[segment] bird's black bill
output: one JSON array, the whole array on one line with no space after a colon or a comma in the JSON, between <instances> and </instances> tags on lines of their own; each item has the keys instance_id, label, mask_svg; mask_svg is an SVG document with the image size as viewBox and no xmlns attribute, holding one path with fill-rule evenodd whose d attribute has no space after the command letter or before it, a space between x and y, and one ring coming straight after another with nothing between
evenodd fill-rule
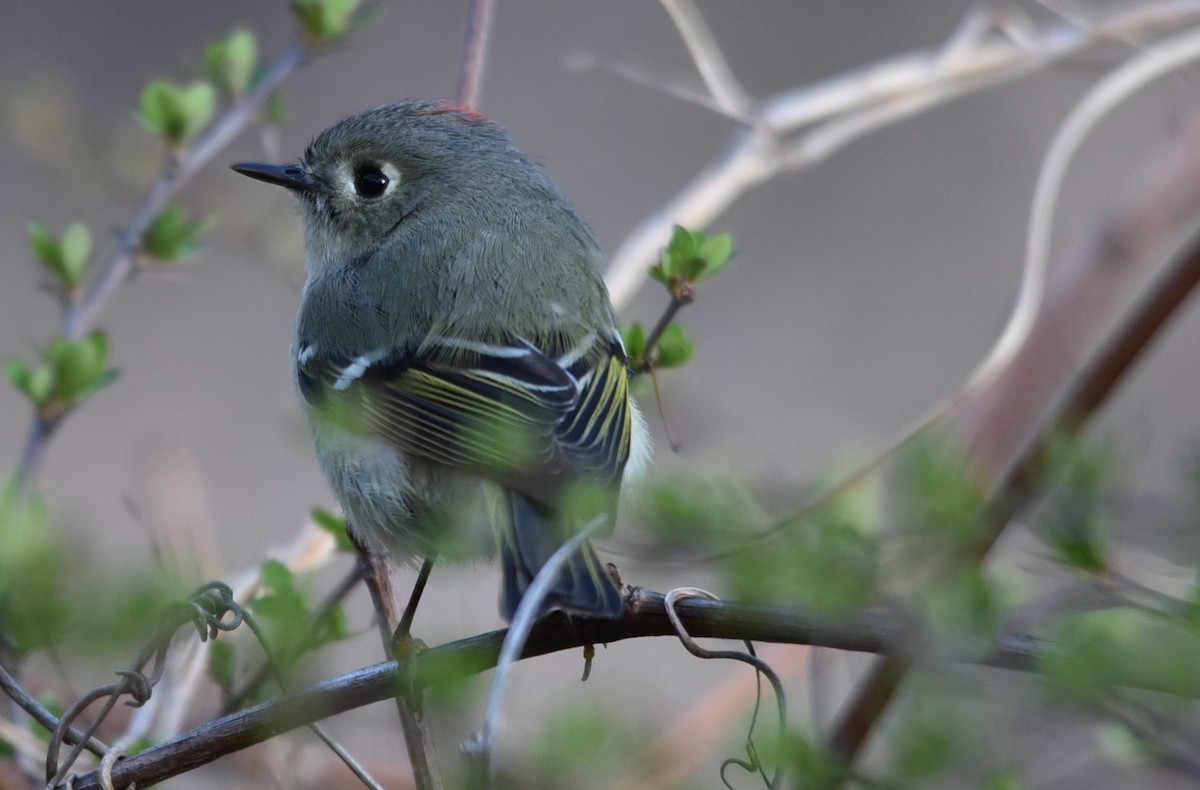
<instances>
[{"instance_id":1,"label":"bird's black bill","mask_svg":"<svg viewBox=\"0 0 1200 790\"><path fill-rule=\"evenodd\" d=\"M315 189L316 185L307 172L299 166L294 164L286 165L276 165L257 163L239 163L231 166L234 171L252 178L297 191L309 191Z\"/></svg>"}]
</instances>

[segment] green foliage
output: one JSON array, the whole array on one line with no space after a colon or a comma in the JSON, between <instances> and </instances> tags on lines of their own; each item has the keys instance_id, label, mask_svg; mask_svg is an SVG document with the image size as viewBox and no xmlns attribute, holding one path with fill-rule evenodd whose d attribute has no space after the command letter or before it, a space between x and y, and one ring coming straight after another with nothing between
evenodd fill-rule
<instances>
[{"instance_id":1,"label":"green foliage","mask_svg":"<svg viewBox=\"0 0 1200 790\"><path fill-rule=\"evenodd\" d=\"M225 38L215 42L207 48L204 60L206 75L222 94L231 99L239 97L250 86L255 72L257 60L257 40L252 31L244 28L238 28Z\"/></svg>"},{"instance_id":2,"label":"green foliage","mask_svg":"<svg viewBox=\"0 0 1200 790\"><path fill-rule=\"evenodd\" d=\"M1116 468L1115 455L1111 448L1082 442L1078 440L1059 439L1050 443L1039 476L1049 491L1036 513L1031 528L1049 544L1059 562L1069 567L1089 573L1102 573L1108 566L1107 532L1109 502L1113 488Z\"/></svg>"},{"instance_id":3,"label":"green foliage","mask_svg":"<svg viewBox=\"0 0 1200 790\"><path fill-rule=\"evenodd\" d=\"M133 740L124 750L130 756L136 755L144 751L157 745L157 741L145 736Z\"/></svg>"},{"instance_id":4,"label":"green foliage","mask_svg":"<svg viewBox=\"0 0 1200 790\"><path fill-rule=\"evenodd\" d=\"M928 781L950 768L962 751L963 745L959 736L959 722L952 716L926 715L921 711L906 721L897 733L896 774L911 781Z\"/></svg>"},{"instance_id":5,"label":"green foliage","mask_svg":"<svg viewBox=\"0 0 1200 790\"><path fill-rule=\"evenodd\" d=\"M692 475L648 481L638 495L639 520L655 549L669 551L681 550L690 553L724 550L736 544L765 521L765 515L753 492L741 481L729 475Z\"/></svg>"},{"instance_id":6,"label":"green foliage","mask_svg":"<svg viewBox=\"0 0 1200 790\"><path fill-rule=\"evenodd\" d=\"M92 243L91 233L85 224L77 223L70 224L57 241L40 223L30 222L29 229L31 247L35 256L45 270L54 280L68 299L74 299L87 276Z\"/></svg>"},{"instance_id":7,"label":"green foliage","mask_svg":"<svg viewBox=\"0 0 1200 790\"><path fill-rule=\"evenodd\" d=\"M117 371L108 368L108 346L105 334L97 330L77 340L56 338L41 352L41 363L33 366L18 358L10 357L5 361L5 372L12 385L28 397L43 420L50 422L56 420L79 403L112 383L117 376Z\"/></svg>"},{"instance_id":8,"label":"green foliage","mask_svg":"<svg viewBox=\"0 0 1200 790\"><path fill-rule=\"evenodd\" d=\"M350 553L358 553L349 535L345 519L322 508L314 508L311 512L311 517L316 525L328 533L334 538L337 550Z\"/></svg>"},{"instance_id":9,"label":"green foliage","mask_svg":"<svg viewBox=\"0 0 1200 790\"><path fill-rule=\"evenodd\" d=\"M622 331L630 368L635 372L661 368L679 367L687 363L694 355L696 349L684 328L676 324L669 325L662 331L655 348L649 349L644 328L637 322Z\"/></svg>"},{"instance_id":10,"label":"green foliage","mask_svg":"<svg viewBox=\"0 0 1200 790\"><path fill-rule=\"evenodd\" d=\"M216 90L212 84L206 81L199 81L185 86L165 80L159 79L151 82L143 90L136 118L144 127L161 138L172 148L178 148L188 143L213 119L216 106Z\"/></svg>"},{"instance_id":11,"label":"green foliage","mask_svg":"<svg viewBox=\"0 0 1200 790\"><path fill-rule=\"evenodd\" d=\"M897 511L903 533L912 543L913 559L950 558L971 562L989 538L984 517L986 498L984 490L970 473L970 466L960 453L947 445L930 442L916 442L901 457L898 466Z\"/></svg>"},{"instance_id":12,"label":"green foliage","mask_svg":"<svg viewBox=\"0 0 1200 790\"><path fill-rule=\"evenodd\" d=\"M311 603L311 590L301 585L288 567L278 560L266 560L260 569L260 580L263 592L250 601L250 607L262 624L271 650L285 668L307 651L324 644L345 639L349 635L344 612L339 606L326 613L313 629L316 616Z\"/></svg>"},{"instance_id":13,"label":"green foliage","mask_svg":"<svg viewBox=\"0 0 1200 790\"><path fill-rule=\"evenodd\" d=\"M688 288L715 275L726 266L733 256L732 241L729 233L712 236L676 225L669 243L661 252L659 261L650 271L651 276L668 287L673 294L684 288Z\"/></svg>"},{"instance_id":14,"label":"green foliage","mask_svg":"<svg viewBox=\"0 0 1200 790\"><path fill-rule=\"evenodd\" d=\"M617 714L588 705L573 703L555 712L548 721L536 743L533 759L537 776L543 781L537 785L563 787L578 783L566 781L568 777L594 776L597 770L619 764L623 757L636 752L638 744L635 735Z\"/></svg>"},{"instance_id":15,"label":"green foliage","mask_svg":"<svg viewBox=\"0 0 1200 790\"><path fill-rule=\"evenodd\" d=\"M1052 649L1040 658L1040 670L1050 685L1071 698L1086 701L1102 699L1118 686L1132 686L1187 697L1200 697L1200 678L1194 670L1200 663L1200 627L1193 623L1132 608L1118 608L1089 612L1072 617L1063 624Z\"/></svg>"},{"instance_id":16,"label":"green foliage","mask_svg":"<svg viewBox=\"0 0 1200 790\"><path fill-rule=\"evenodd\" d=\"M172 201L157 216L143 235L140 241L140 249L143 255L156 260L168 262L181 262L190 258L199 252L202 246L201 237L212 225L212 219L188 220L180 206Z\"/></svg>"},{"instance_id":17,"label":"green foliage","mask_svg":"<svg viewBox=\"0 0 1200 790\"><path fill-rule=\"evenodd\" d=\"M65 708L56 697L48 693L45 693L38 696L38 702L56 718L61 718L65 712ZM48 742L52 734L50 730L45 727L37 721L30 721L30 730L39 741Z\"/></svg>"},{"instance_id":18,"label":"green foliage","mask_svg":"<svg viewBox=\"0 0 1200 790\"><path fill-rule=\"evenodd\" d=\"M677 324L672 324L663 331L658 346L657 352L656 367L676 367L681 366L690 360L695 352L695 347L684 329Z\"/></svg>"},{"instance_id":19,"label":"green foliage","mask_svg":"<svg viewBox=\"0 0 1200 790\"><path fill-rule=\"evenodd\" d=\"M630 368L636 371L648 367L646 363L646 332L640 323L635 323L621 330Z\"/></svg>"},{"instance_id":20,"label":"green foliage","mask_svg":"<svg viewBox=\"0 0 1200 790\"><path fill-rule=\"evenodd\" d=\"M849 502L839 500L823 510L784 530L760 547L738 552L727 562L728 578L735 599L793 606L832 617L856 611L874 602L880 580L880 556L877 542L858 518Z\"/></svg>"},{"instance_id":21,"label":"green foliage","mask_svg":"<svg viewBox=\"0 0 1200 790\"><path fill-rule=\"evenodd\" d=\"M236 677L237 657L235 647L231 641L219 639L210 643L209 650L208 675L227 697L233 694Z\"/></svg>"},{"instance_id":22,"label":"green foliage","mask_svg":"<svg viewBox=\"0 0 1200 790\"><path fill-rule=\"evenodd\" d=\"M954 643L959 650L972 646L984 653L993 645L1000 621L1007 608L1007 597L979 566L967 565L947 577L939 577L922 591L920 603L925 620L931 631Z\"/></svg>"},{"instance_id":23,"label":"green foliage","mask_svg":"<svg viewBox=\"0 0 1200 790\"><path fill-rule=\"evenodd\" d=\"M70 608L64 597L65 571L63 561L65 549L59 542L45 506L40 499L23 497L12 484L0 488L0 573L0 633L18 653L25 653L45 646L53 635L61 631L69 617Z\"/></svg>"},{"instance_id":24,"label":"green foliage","mask_svg":"<svg viewBox=\"0 0 1200 790\"><path fill-rule=\"evenodd\" d=\"M815 739L804 733L789 731L780 741L777 747L766 750L764 757L769 764L783 764L793 788L831 788L841 785L850 775L848 768Z\"/></svg>"},{"instance_id":25,"label":"green foliage","mask_svg":"<svg viewBox=\"0 0 1200 790\"><path fill-rule=\"evenodd\" d=\"M326 43L349 33L359 20L357 13L361 4L360 0L293 0L292 10L300 22L307 36L316 43Z\"/></svg>"}]
</instances>

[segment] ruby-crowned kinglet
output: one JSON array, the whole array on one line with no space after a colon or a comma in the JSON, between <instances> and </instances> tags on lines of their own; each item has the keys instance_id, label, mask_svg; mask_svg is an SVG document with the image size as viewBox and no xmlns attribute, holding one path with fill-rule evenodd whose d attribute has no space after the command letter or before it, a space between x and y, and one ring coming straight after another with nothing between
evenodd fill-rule
<instances>
[{"instance_id":1,"label":"ruby-crowned kinglet","mask_svg":"<svg viewBox=\"0 0 1200 790\"><path fill-rule=\"evenodd\" d=\"M298 199L304 220L307 278L291 345L297 381L312 418L319 462L347 516L351 532L359 544L405 562L437 554L445 536L471 529L474 514L485 513L496 528L503 576L500 609L509 620L535 574L570 534L599 513L612 521L623 470L644 444L644 428L628 392L627 357L601 275L602 253L589 228L540 168L518 150L502 128L476 113L436 102L401 102L349 117L318 136L295 165L237 164L235 171L289 189ZM565 568L542 609L614 618L623 612L619 590L586 544Z\"/></svg>"}]
</instances>

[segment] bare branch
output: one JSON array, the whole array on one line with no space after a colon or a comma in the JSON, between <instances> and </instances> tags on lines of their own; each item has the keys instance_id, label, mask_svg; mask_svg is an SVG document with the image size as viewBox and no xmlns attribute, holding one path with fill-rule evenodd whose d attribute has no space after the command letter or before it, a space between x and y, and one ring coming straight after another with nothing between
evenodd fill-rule
<instances>
[{"instance_id":1,"label":"bare branch","mask_svg":"<svg viewBox=\"0 0 1200 790\"><path fill-rule=\"evenodd\" d=\"M1064 22L1018 36L961 36L952 40L952 45L893 58L809 87L779 94L763 101L751 125L736 132L727 148L665 206L635 229L616 251L606 277L614 303L623 306L640 285L675 223L697 228L706 226L750 188L783 172L808 167L870 131L958 97L1018 78L1113 39L1147 36L1181 29L1200 19L1200 1L1174 0L1139 4L1130 10L1115 12L1084 29Z\"/></svg>"},{"instance_id":2,"label":"bare branch","mask_svg":"<svg viewBox=\"0 0 1200 790\"><path fill-rule=\"evenodd\" d=\"M751 121L752 100L737 80L725 59L724 54L699 11L690 0L660 0L661 4L672 19L719 111L736 120Z\"/></svg>"},{"instance_id":3,"label":"bare branch","mask_svg":"<svg viewBox=\"0 0 1200 790\"><path fill-rule=\"evenodd\" d=\"M977 547L977 561L982 561L1007 524L1032 498L1035 488L1033 475L1053 438L1073 434L1096 413L1200 281L1200 173L1200 124L1194 126L1171 154L1155 168L1151 185L1099 232L1092 248L1069 271L1070 277L1048 300L1019 354L959 425L974 463L996 483L988 510L986 536ZM846 707L830 739L834 752L851 760L863 746L907 671L908 658L891 656L875 666ZM1110 334L1106 344L1088 357L1085 369L1074 381L1062 382L1071 360L1079 358L1093 334L1080 329L1093 324L1096 314L1106 314L1113 295L1134 272L1154 261L1154 247L1189 230L1192 236L1138 303L1123 326ZM1057 401L1052 414L1042 417L1046 402ZM1029 437L1030 425L1039 425L1036 435Z\"/></svg>"},{"instance_id":4,"label":"bare branch","mask_svg":"<svg viewBox=\"0 0 1200 790\"><path fill-rule=\"evenodd\" d=\"M117 763L112 773L116 787L136 781L140 786L181 774L226 755L317 720L394 697L398 676L418 689L479 673L495 667L507 631L501 630L464 639L412 655L402 664L392 661L381 663L315 685L308 690L213 721ZM867 613L842 619L836 626L794 609L694 599L677 602L676 611L691 637L809 644L859 652L909 651L917 648L918 631L911 622L894 616ZM625 617L616 621L551 615L536 623L521 655L524 659L592 644L613 643L632 638L675 635L662 594L635 588L629 595ZM985 656L973 650L944 658L1027 672L1035 667L1040 643L1026 638L1005 637ZM94 772L75 779L76 790L100 790L99 774Z\"/></svg>"},{"instance_id":5,"label":"bare branch","mask_svg":"<svg viewBox=\"0 0 1200 790\"><path fill-rule=\"evenodd\" d=\"M470 5L460 61L460 70L456 90L456 100L459 105L475 109L478 105L491 30L494 4L493 0L472 0Z\"/></svg>"}]
</instances>

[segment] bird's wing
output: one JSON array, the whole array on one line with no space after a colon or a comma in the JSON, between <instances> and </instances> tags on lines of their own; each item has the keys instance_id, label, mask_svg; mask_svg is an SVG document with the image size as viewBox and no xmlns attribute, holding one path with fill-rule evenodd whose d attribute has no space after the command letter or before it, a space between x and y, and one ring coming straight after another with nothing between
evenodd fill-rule
<instances>
[{"instance_id":1,"label":"bird's wing","mask_svg":"<svg viewBox=\"0 0 1200 790\"><path fill-rule=\"evenodd\" d=\"M629 455L632 425L626 357L619 342L589 339L566 351L546 350L515 336L503 343L480 343L447 339L414 352L395 355L367 354L352 358L322 355L318 349L301 349L297 375L306 400L353 430L384 438L408 454L451 466L469 468L541 501L550 501L563 482L582 477L598 484L616 482Z\"/></svg>"}]
</instances>

